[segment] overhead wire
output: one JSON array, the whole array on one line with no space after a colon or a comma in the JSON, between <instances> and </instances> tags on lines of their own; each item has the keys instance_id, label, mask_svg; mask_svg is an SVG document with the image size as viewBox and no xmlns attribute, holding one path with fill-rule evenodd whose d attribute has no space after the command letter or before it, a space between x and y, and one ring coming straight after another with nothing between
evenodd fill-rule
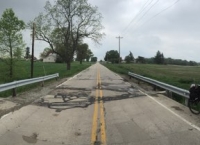
<instances>
[{"instance_id":1,"label":"overhead wire","mask_svg":"<svg viewBox=\"0 0 200 145\"><path fill-rule=\"evenodd\" d=\"M162 10L160 12L153 16L149 19L146 21L145 22L145 23L149 21L159 15L173 6L181 0L178 0L173 3L173 4ZM142 26L144 24L143 22Z\"/></svg>"},{"instance_id":2,"label":"overhead wire","mask_svg":"<svg viewBox=\"0 0 200 145\"><path fill-rule=\"evenodd\" d=\"M135 23L136 24L141 21L146 14L160 1L158 0L150 6L149 9L148 8L145 12ZM124 35L126 34L125 32ZM131 24L131 23L130 22L130 24Z\"/></svg>"},{"instance_id":3,"label":"overhead wire","mask_svg":"<svg viewBox=\"0 0 200 145\"><path fill-rule=\"evenodd\" d=\"M138 28L142 27L142 26L156 17L170 8L180 1L181 0L178 0L176 1L171 5L165 8L156 14L154 15L146 21L140 25L139 26ZM135 28L134 32L136 30Z\"/></svg>"},{"instance_id":4,"label":"overhead wire","mask_svg":"<svg viewBox=\"0 0 200 145\"><path fill-rule=\"evenodd\" d=\"M132 22L134 22L136 18L153 2L153 0L151 0L152 1L148 0L146 2L142 7L139 12L137 14L130 22L122 31L122 33L125 32L128 29ZM146 4L149 2L149 4L146 6ZM149 1L150 1L150 2Z\"/></svg>"}]
</instances>

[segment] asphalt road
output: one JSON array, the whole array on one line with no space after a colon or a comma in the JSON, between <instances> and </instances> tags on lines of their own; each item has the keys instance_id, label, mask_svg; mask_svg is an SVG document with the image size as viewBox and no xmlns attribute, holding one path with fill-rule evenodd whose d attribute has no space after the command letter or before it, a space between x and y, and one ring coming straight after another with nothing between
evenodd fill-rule
<instances>
[{"instance_id":1,"label":"asphalt road","mask_svg":"<svg viewBox=\"0 0 200 145\"><path fill-rule=\"evenodd\" d=\"M24 107L5 116L0 119L0 145L27 145L31 144L38 145L109 145L196 145L200 145L200 117L192 115L188 110L188 108L162 95L157 94L152 95L148 95L134 85L124 81L121 77L105 68L105 67L97 63L89 68L63 83L59 85L51 92L47 95L42 97L41 101L32 104Z\"/></svg>"}]
</instances>

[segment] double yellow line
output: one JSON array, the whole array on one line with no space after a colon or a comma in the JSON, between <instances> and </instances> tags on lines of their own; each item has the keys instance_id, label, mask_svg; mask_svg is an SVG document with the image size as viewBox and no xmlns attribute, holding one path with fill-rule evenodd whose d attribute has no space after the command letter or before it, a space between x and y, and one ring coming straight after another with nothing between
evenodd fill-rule
<instances>
[{"instance_id":1,"label":"double yellow line","mask_svg":"<svg viewBox=\"0 0 200 145\"><path fill-rule=\"evenodd\" d=\"M106 135L105 120L104 115L105 115L104 111L103 96L103 92L101 88L101 78L99 70L97 73L97 85L95 99L94 106L93 121L92 128L91 141L91 145L93 145L98 142L99 142L103 145L106 145ZM98 138L99 134L98 135L99 131L100 128L100 130L101 142ZM100 127L98 129L98 125L99 123ZM98 116L100 116L100 119L98 119ZM100 109L100 112L97 110Z\"/></svg>"}]
</instances>

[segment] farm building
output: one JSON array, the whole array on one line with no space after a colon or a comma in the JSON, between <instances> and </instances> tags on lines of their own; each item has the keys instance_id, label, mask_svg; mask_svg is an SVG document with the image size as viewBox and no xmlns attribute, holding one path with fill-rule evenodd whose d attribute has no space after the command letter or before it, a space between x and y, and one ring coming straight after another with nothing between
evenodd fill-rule
<instances>
[{"instance_id":1,"label":"farm building","mask_svg":"<svg viewBox=\"0 0 200 145\"><path fill-rule=\"evenodd\" d=\"M56 54L54 53L50 53L48 56L43 59L43 62L56 62Z\"/></svg>"}]
</instances>

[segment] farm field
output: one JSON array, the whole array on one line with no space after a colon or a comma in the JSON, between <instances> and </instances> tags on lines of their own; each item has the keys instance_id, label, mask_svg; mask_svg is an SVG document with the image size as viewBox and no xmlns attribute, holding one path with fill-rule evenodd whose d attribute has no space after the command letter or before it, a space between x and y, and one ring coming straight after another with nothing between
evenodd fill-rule
<instances>
[{"instance_id":1,"label":"farm field","mask_svg":"<svg viewBox=\"0 0 200 145\"><path fill-rule=\"evenodd\" d=\"M38 77L52 74L57 73L59 73L60 77L68 77L74 75L74 74L79 72L82 70L83 70L91 65L91 63L87 62L83 62L82 66L81 64L80 66L79 62L73 62L71 65L71 70L66 70L66 64L64 63L45 63L41 62L37 61L39 62L34 62L34 77ZM30 75L31 65L30 61L19 61L17 62L16 63L16 67L14 67L14 76L13 80L20 80L30 78ZM2 62L0 62L0 81L1 85L3 83L10 82L9 75L9 68Z\"/></svg>"},{"instance_id":2,"label":"farm field","mask_svg":"<svg viewBox=\"0 0 200 145\"><path fill-rule=\"evenodd\" d=\"M200 84L200 67L198 66L187 66L167 65L161 65L143 64L104 64L106 67L115 72L121 74L125 74L125 76L128 72L128 71L147 77L163 82L169 84L188 90L191 84L194 83Z\"/></svg>"},{"instance_id":3,"label":"farm field","mask_svg":"<svg viewBox=\"0 0 200 145\"><path fill-rule=\"evenodd\" d=\"M79 72L89 67L93 63L89 62L83 62L82 66L79 62L75 62L71 63L71 70L67 70L66 68L66 64L64 63L45 63L41 62L37 61L39 62L34 62L34 77L38 77L52 74L57 73L59 73L59 78L69 77L74 75ZM14 69L14 76L12 80L10 79L9 78L9 67L4 64L6 63L0 62L0 84L3 84L8 82L12 82L13 80L18 81L16 80L21 80L30 78L31 74L30 70L31 66L31 62L29 61L17 61L15 66ZM22 92L25 90L36 87L38 85L36 84L32 84L30 85L21 87L17 89L17 92ZM10 95L11 95L11 91L6 91L4 92L0 92L0 97L6 97Z\"/></svg>"}]
</instances>

